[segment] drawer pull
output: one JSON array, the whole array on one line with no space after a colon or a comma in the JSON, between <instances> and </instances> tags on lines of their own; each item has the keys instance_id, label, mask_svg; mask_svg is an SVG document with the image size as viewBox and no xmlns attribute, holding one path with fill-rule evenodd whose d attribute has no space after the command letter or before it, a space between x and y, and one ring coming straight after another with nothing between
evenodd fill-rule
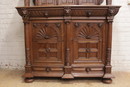
<instances>
[{"instance_id":1,"label":"drawer pull","mask_svg":"<svg viewBox=\"0 0 130 87\"><path fill-rule=\"evenodd\" d=\"M49 53L50 52L50 48L46 48L46 53Z\"/></svg>"},{"instance_id":2,"label":"drawer pull","mask_svg":"<svg viewBox=\"0 0 130 87\"><path fill-rule=\"evenodd\" d=\"M90 72L91 70L91 68L86 68L86 72Z\"/></svg>"},{"instance_id":3,"label":"drawer pull","mask_svg":"<svg viewBox=\"0 0 130 87\"><path fill-rule=\"evenodd\" d=\"M89 18L92 14L92 12L88 11L86 13Z\"/></svg>"},{"instance_id":4,"label":"drawer pull","mask_svg":"<svg viewBox=\"0 0 130 87\"><path fill-rule=\"evenodd\" d=\"M48 12L46 11L44 15L47 17L48 17Z\"/></svg>"},{"instance_id":5,"label":"drawer pull","mask_svg":"<svg viewBox=\"0 0 130 87\"><path fill-rule=\"evenodd\" d=\"M46 70L48 72L52 71L51 70L51 68L47 67Z\"/></svg>"}]
</instances>

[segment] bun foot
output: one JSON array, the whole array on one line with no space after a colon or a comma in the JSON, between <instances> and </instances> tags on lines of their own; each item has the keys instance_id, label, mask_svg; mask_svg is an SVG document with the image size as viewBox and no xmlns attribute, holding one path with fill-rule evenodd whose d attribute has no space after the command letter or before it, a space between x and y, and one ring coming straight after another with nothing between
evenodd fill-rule
<instances>
[{"instance_id":1,"label":"bun foot","mask_svg":"<svg viewBox=\"0 0 130 87\"><path fill-rule=\"evenodd\" d=\"M31 83L35 80L32 78L25 78L24 82L25 81L27 83Z\"/></svg>"},{"instance_id":2,"label":"bun foot","mask_svg":"<svg viewBox=\"0 0 130 87\"><path fill-rule=\"evenodd\" d=\"M111 84L112 83L112 79L110 78L103 78L102 82L107 84Z\"/></svg>"}]
</instances>

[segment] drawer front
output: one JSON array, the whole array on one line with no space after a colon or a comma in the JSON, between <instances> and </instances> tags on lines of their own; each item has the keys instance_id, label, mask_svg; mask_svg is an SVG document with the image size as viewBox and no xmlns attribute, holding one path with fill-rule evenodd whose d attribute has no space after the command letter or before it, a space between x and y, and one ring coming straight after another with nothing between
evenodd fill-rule
<instances>
[{"instance_id":1,"label":"drawer front","mask_svg":"<svg viewBox=\"0 0 130 87\"><path fill-rule=\"evenodd\" d=\"M48 72L62 72L63 70L63 68L55 67L51 68L53 67L33 67L33 71L37 71Z\"/></svg>"},{"instance_id":2,"label":"drawer front","mask_svg":"<svg viewBox=\"0 0 130 87\"><path fill-rule=\"evenodd\" d=\"M63 26L63 22L61 21L49 21L35 22L36 21L32 22L32 48L33 62L31 62L35 65L39 65L39 63L42 67L43 66L57 64L64 65L64 36L63 32L64 32Z\"/></svg>"},{"instance_id":3,"label":"drawer front","mask_svg":"<svg viewBox=\"0 0 130 87\"><path fill-rule=\"evenodd\" d=\"M30 15L30 17L36 17L36 18L40 17L44 18L55 17L62 17L66 16L75 17L103 17L107 15L107 9L101 8L97 8L95 11L95 8L87 8L81 7L83 8L78 8L74 7L76 8L68 7L63 7L61 8L41 8L37 10L34 9L29 11Z\"/></svg>"},{"instance_id":4,"label":"drawer front","mask_svg":"<svg viewBox=\"0 0 130 87\"><path fill-rule=\"evenodd\" d=\"M98 64L96 63L100 64L104 64L106 50L104 49L106 49L105 45L106 39L106 35L105 22L101 20L102 21L95 21L91 20L85 21L80 21L82 20L76 21L76 20L72 22L73 37L72 40L72 64Z\"/></svg>"},{"instance_id":5,"label":"drawer front","mask_svg":"<svg viewBox=\"0 0 130 87\"><path fill-rule=\"evenodd\" d=\"M34 76L38 76L36 77L40 76L41 78L41 76L46 77L62 77L64 73L63 68L59 67L33 67L32 70L33 68L33 72L32 72Z\"/></svg>"},{"instance_id":6,"label":"drawer front","mask_svg":"<svg viewBox=\"0 0 130 87\"><path fill-rule=\"evenodd\" d=\"M78 77L102 77L104 74L104 70L103 72L104 69L99 67L99 68L92 67L88 67L86 68L73 68L72 71L73 76Z\"/></svg>"}]
</instances>

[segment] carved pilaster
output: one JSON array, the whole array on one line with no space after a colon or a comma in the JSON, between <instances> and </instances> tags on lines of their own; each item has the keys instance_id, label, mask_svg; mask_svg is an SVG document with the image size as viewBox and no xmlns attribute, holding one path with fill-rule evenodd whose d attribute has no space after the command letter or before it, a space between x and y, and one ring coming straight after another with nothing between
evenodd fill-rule
<instances>
[{"instance_id":1,"label":"carved pilaster","mask_svg":"<svg viewBox=\"0 0 130 87\"><path fill-rule=\"evenodd\" d=\"M26 65L29 66L31 65L30 60L31 62L30 57L30 48L26 48L26 59L27 57L26 61Z\"/></svg>"},{"instance_id":2,"label":"carved pilaster","mask_svg":"<svg viewBox=\"0 0 130 87\"><path fill-rule=\"evenodd\" d=\"M110 64L111 58L111 48L107 48L107 61L106 65L108 66L112 65Z\"/></svg>"}]
</instances>

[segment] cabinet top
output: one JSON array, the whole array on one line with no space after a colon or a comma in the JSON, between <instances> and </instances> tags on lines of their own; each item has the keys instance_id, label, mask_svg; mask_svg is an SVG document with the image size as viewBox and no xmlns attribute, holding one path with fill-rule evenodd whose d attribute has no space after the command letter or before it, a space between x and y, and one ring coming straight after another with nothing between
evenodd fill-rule
<instances>
[{"instance_id":1,"label":"cabinet top","mask_svg":"<svg viewBox=\"0 0 130 87\"><path fill-rule=\"evenodd\" d=\"M97 18L95 19L100 18L98 19L103 18L104 18L108 17L113 19L114 16L118 13L120 6L94 6L96 5L92 6L84 6L82 5L78 6L72 5L74 6L46 6L40 7L42 6L37 7L39 6L29 7L16 7L20 15L24 18L28 17L29 18L34 18L38 19L36 18L51 19L63 19L67 17L69 19L76 19L74 18L79 19L77 18L82 19L90 19Z\"/></svg>"}]
</instances>

